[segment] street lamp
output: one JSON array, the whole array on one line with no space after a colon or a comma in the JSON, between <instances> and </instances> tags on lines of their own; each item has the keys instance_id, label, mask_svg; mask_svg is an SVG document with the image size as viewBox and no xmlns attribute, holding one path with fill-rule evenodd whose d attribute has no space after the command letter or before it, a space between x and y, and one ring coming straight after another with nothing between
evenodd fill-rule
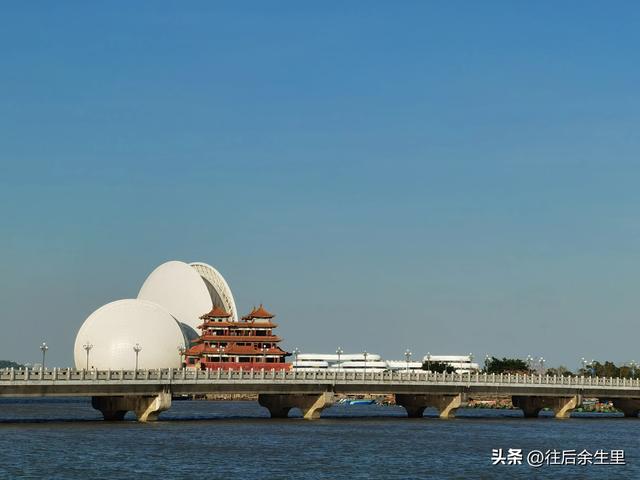
<instances>
[{"instance_id":1,"label":"street lamp","mask_svg":"<svg viewBox=\"0 0 640 480\"><path fill-rule=\"evenodd\" d=\"M594 377L596 372L595 371L595 361L593 358L590 363L590 373L591 377Z\"/></svg>"},{"instance_id":2,"label":"street lamp","mask_svg":"<svg viewBox=\"0 0 640 480\"><path fill-rule=\"evenodd\" d=\"M336 353L338 357L338 368L340 371L341 367L341 362L340 364L341 355L344 353L342 347L338 347L336 350Z\"/></svg>"},{"instance_id":3,"label":"street lamp","mask_svg":"<svg viewBox=\"0 0 640 480\"><path fill-rule=\"evenodd\" d=\"M46 352L49 348L46 343L47 342L43 342L39 347L42 352L42 370L46 369L45 368L45 358Z\"/></svg>"},{"instance_id":4,"label":"street lamp","mask_svg":"<svg viewBox=\"0 0 640 480\"><path fill-rule=\"evenodd\" d=\"M472 369L472 365L474 357L473 353L470 352L469 355L469 371L470 373Z\"/></svg>"},{"instance_id":5,"label":"street lamp","mask_svg":"<svg viewBox=\"0 0 640 480\"><path fill-rule=\"evenodd\" d=\"M263 345L261 348L262 356L262 361L264 365L266 362L266 354L267 348Z\"/></svg>"},{"instance_id":6,"label":"street lamp","mask_svg":"<svg viewBox=\"0 0 640 480\"><path fill-rule=\"evenodd\" d=\"M220 345L217 346L218 358L219 356L218 361L220 365L218 367L219 370L222 366L223 359L222 358L222 354L224 353L225 349L225 347Z\"/></svg>"},{"instance_id":7,"label":"street lamp","mask_svg":"<svg viewBox=\"0 0 640 480\"><path fill-rule=\"evenodd\" d=\"M635 370L637 365L635 361L633 359L630 363L631 373L631 377L634 378L635 378Z\"/></svg>"},{"instance_id":8,"label":"street lamp","mask_svg":"<svg viewBox=\"0 0 640 480\"><path fill-rule=\"evenodd\" d=\"M539 358L540 368L540 373L541 375L544 374L544 365L545 359L542 357Z\"/></svg>"},{"instance_id":9,"label":"street lamp","mask_svg":"<svg viewBox=\"0 0 640 480\"><path fill-rule=\"evenodd\" d=\"M363 352L364 360L364 373L366 376L367 361L368 353L366 350Z\"/></svg>"},{"instance_id":10,"label":"street lamp","mask_svg":"<svg viewBox=\"0 0 640 480\"><path fill-rule=\"evenodd\" d=\"M426 359L427 357L427 371L431 372L430 371L430 368L431 356L430 352L427 352Z\"/></svg>"},{"instance_id":11,"label":"street lamp","mask_svg":"<svg viewBox=\"0 0 640 480\"><path fill-rule=\"evenodd\" d=\"M297 369L298 358L299 352L300 354L300 349L296 347L293 351L294 357L294 365Z\"/></svg>"},{"instance_id":12,"label":"street lamp","mask_svg":"<svg viewBox=\"0 0 640 480\"><path fill-rule=\"evenodd\" d=\"M142 348L137 342L133 347L134 353L135 351L136 359L135 367L136 373L138 370L138 364L139 354L142 349Z\"/></svg>"},{"instance_id":13,"label":"street lamp","mask_svg":"<svg viewBox=\"0 0 640 480\"><path fill-rule=\"evenodd\" d=\"M534 359L531 355L527 355L526 361L527 363L528 373L531 373L531 366Z\"/></svg>"},{"instance_id":14,"label":"street lamp","mask_svg":"<svg viewBox=\"0 0 640 480\"><path fill-rule=\"evenodd\" d=\"M405 355L406 363L406 368L407 374L409 371L409 364L412 353L409 349L407 349L404 354Z\"/></svg>"},{"instance_id":15,"label":"street lamp","mask_svg":"<svg viewBox=\"0 0 640 480\"><path fill-rule=\"evenodd\" d=\"M186 349L182 346L178 345L177 348L177 350L179 354L180 364L180 368L183 368L183 356L185 355ZM186 364L186 360L185 358L185 362Z\"/></svg>"},{"instance_id":16,"label":"street lamp","mask_svg":"<svg viewBox=\"0 0 640 480\"><path fill-rule=\"evenodd\" d=\"M89 355L90 351L93 347L93 345L89 342L88 342L83 345L83 348L86 352L86 368L84 369L88 370L89 368Z\"/></svg>"},{"instance_id":17,"label":"street lamp","mask_svg":"<svg viewBox=\"0 0 640 480\"><path fill-rule=\"evenodd\" d=\"M587 361L584 356L583 358L582 356L581 360L582 368L583 372L586 372Z\"/></svg>"}]
</instances>

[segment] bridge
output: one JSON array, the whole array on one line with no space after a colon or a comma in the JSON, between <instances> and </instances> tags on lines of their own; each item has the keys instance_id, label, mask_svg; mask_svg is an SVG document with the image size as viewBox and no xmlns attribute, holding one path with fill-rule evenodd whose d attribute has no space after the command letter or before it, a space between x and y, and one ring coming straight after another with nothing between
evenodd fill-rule
<instances>
[{"instance_id":1,"label":"bridge","mask_svg":"<svg viewBox=\"0 0 640 480\"><path fill-rule=\"evenodd\" d=\"M64 396L91 397L93 407L101 412L105 420L122 420L128 411L134 411L139 422L156 420L159 413L170 408L172 396L202 394L257 394L259 403L268 409L272 418L285 418L291 408L300 408L305 419L317 419L323 409L333 404L336 395L378 394L383 395L393 394L397 404L405 408L409 417L421 417L427 407L437 408L441 418L450 418L474 396L508 395L512 397L513 405L523 410L525 417L535 417L542 408L553 409L556 418L568 418L572 410L580 405L583 397L598 397L601 401L609 400L628 417L637 417L640 410L640 379L535 375L468 373L464 374L405 371L381 372L315 371L216 370L172 369L130 371L55 369L10 369L0 370L0 397L49 397Z\"/></svg>"}]
</instances>

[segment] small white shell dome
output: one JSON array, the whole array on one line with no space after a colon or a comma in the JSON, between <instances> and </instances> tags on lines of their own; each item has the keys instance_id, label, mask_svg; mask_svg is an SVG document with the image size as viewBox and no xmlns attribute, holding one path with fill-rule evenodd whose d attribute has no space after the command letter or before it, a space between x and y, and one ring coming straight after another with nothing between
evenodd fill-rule
<instances>
[{"instance_id":1,"label":"small white shell dome","mask_svg":"<svg viewBox=\"0 0 640 480\"><path fill-rule=\"evenodd\" d=\"M75 340L74 357L76 368L82 369L87 367L87 355L84 345L93 345L89 352L88 367L97 369L130 370L135 369L136 355L133 346L137 344L141 347L138 357L138 368L143 369L168 368L179 368L181 361L177 347L186 347L185 338L177 320L163 307L152 302L138 299L125 299L106 304L91 314L85 321L79 330Z\"/></svg>"}]
</instances>

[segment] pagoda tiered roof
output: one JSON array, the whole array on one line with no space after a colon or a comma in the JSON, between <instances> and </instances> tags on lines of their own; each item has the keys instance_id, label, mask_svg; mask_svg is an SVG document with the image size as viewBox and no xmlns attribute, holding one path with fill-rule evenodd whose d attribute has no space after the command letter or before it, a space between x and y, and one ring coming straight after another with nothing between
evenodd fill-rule
<instances>
[{"instance_id":1,"label":"pagoda tiered roof","mask_svg":"<svg viewBox=\"0 0 640 480\"><path fill-rule=\"evenodd\" d=\"M275 317L275 315L270 313L264 308L261 303L258 308L254 308L249 314L242 318L243 320L266 319L271 319Z\"/></svg>"},{"instance_id":2,"label":"pagoda tiered roof","mask_svg":"<svg viewBox=\"0 0 640 480\"><path fill-rule=\"evenodd\" d=\"M199 317L200 319L219 318L230 318L232 315L219 305L215 304L217 305L214 305L211 311Z\"/></svg>"},{"instance_id":3,"label":"pagoda tiered roof","mask_svg":"<svg viewBox=\"0 0 640 480\"><path fill-rule=\"evenodd\" d=\"M185 356L187 356L192 355L192 356L201 354L203 353L205 349L209 349L209 347L206 347L204 343L200 343L196 345L189 348L185 351Z\"/></svg>"},{"instance_id":4,"label":"pagoda tiered roof","mask_svg":"<svg viewBox=\"0 0 640 480\"><path fill-rule=\"evenodd\" d=\"M231 321L232 315L219 305L214 305L209 313L203 314L200 318L203 322L198 327L201 331L199 337L191 342L191 346L185 353L185 365L209 369L220 368L224 369L247 368L271 368L279 370L286 370L290 368L291 364L286 363L285 358L291 354L283 350L277 345L282 339L278 336L273 334L272 329L278 326L271 321L275 316L260 305L239 321Z\"/></svg>"}]
</instances>

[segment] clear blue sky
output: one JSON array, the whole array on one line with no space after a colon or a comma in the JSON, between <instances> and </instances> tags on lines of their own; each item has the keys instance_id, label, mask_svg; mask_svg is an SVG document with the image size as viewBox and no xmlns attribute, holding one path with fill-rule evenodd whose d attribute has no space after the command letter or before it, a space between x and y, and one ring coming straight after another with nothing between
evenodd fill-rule
<instances>
[{"instance_id":1,"label":"clear blue sky","mask_svg":"<svg viewBox=\"0 0 640 480\"><path fill-rule=\"evenodd\" d=\"M364 350L400 359L407 346L417 355L473 352L477 357L543 355L549 365L563 364L575 369L580 357L638 362L640 258L640 62L640 8L636 2L276 2L111 2L101 5L79 1L3 4L0 8L0 306L0 358L37 362L40 341L47 340L52 364L71 365L74 334L89 313L107 301L134 296L153 267L169 259L210 262L227 277L243 313L260 301L277 314L285 348L305 351Z\"/></svg>"}]
</instances>

